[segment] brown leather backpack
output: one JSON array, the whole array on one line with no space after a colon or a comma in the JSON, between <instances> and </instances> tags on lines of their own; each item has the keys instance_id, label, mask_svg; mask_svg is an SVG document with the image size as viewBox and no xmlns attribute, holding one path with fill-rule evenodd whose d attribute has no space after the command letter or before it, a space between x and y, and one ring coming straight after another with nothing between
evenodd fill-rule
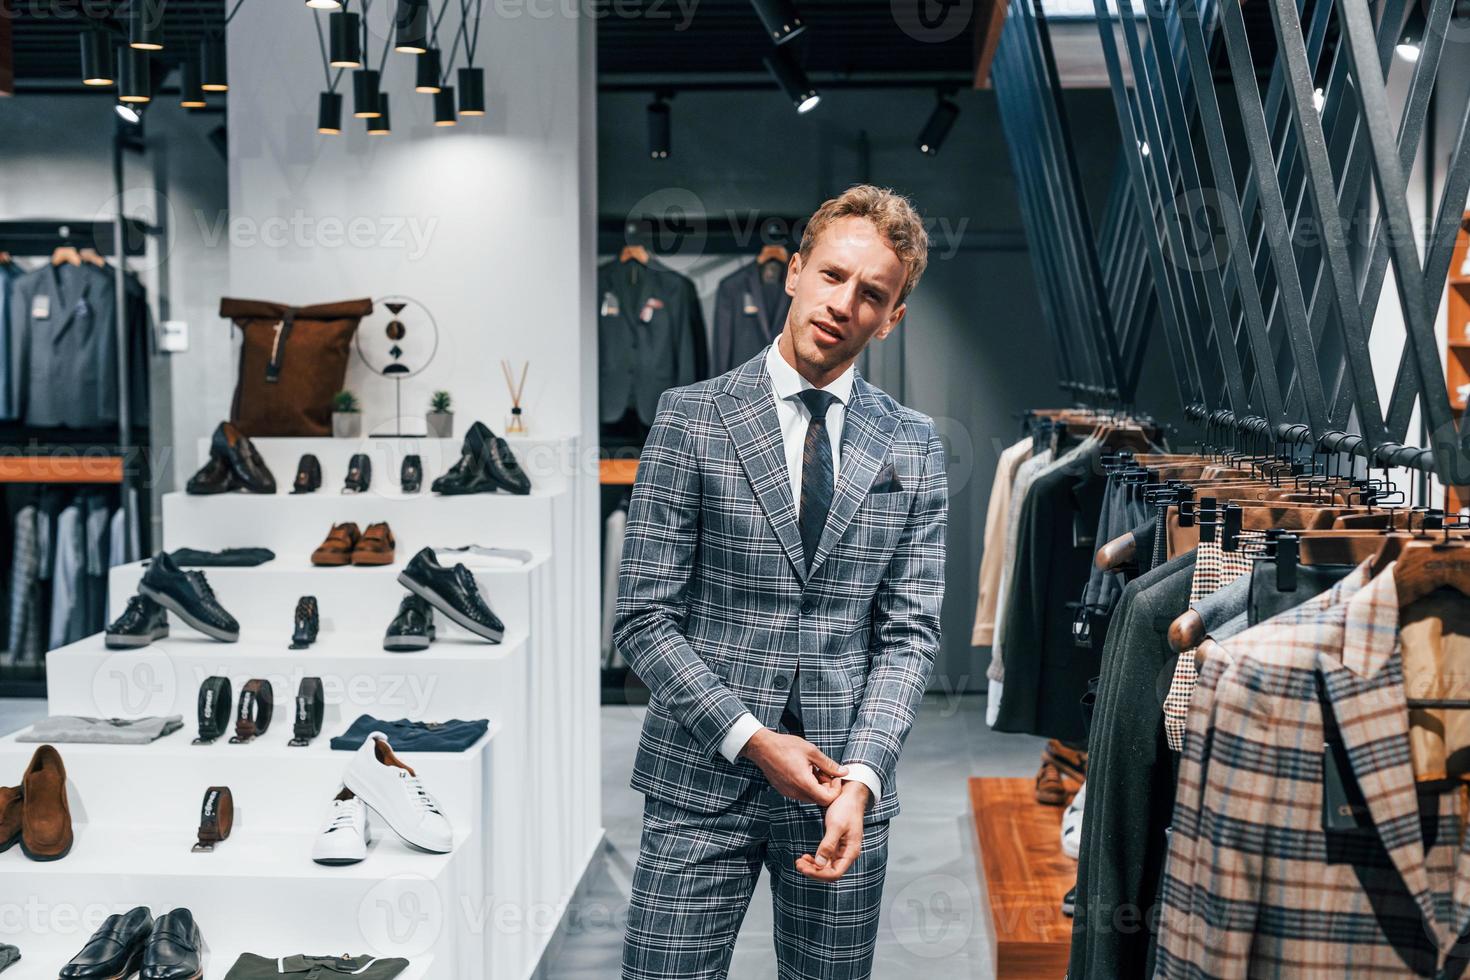
<instances>
[{"instance_id":1,"label":"brown leather backpack","mask_svg":"<svg viewBox=\"0 0 1470 980\"><path fill-rule=\"evenodd\" d=\"M266 301L223 298L220 305L220 316L230 318L243 334L238 377L230 418L249 437L281 436L298 437L331 435L332 398L344 384L353 336L362 318L373 312L372 300L364 299L297 307Z\"/></svg>"}]
</instances>

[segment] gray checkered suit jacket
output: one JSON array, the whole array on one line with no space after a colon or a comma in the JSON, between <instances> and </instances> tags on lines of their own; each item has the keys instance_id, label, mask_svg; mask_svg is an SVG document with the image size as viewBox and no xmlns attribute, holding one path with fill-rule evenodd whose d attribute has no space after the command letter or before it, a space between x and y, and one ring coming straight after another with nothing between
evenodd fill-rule
<instances>
[{"instance_id":1,"label":"gray checkered suit jacket","mask_svg":"<svg viewBox=\"0 0 1470 980\"><path fill-rule=\"evenodd\" d=\"M732 765L717 751L730 726L748 709L765 726L776 728L793 674L800 668L805 737L838 762L869 764L883 780L883 796L869 810L869 820L887 820L898 813L895 767L938 650L943 583L947 497L943 450L930 419L899 404L857 375L845 419L840 469L828 520L807 573L772 391L761 353L722 377L665 392L643 451L629 508L617 604L616 641L635 671L652 690L631 786L658 800L706 814L723 811L761 774L747 759Z\"/></svg>"}]
</instances>

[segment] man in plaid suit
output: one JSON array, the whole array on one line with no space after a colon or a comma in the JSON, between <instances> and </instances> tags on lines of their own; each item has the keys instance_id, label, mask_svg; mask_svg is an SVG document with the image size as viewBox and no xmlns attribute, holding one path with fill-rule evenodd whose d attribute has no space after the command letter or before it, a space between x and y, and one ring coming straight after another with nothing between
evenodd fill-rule
<instances>
[{"instance_id":1,"label":"man in plaid suit","mask_svg":"<svg viewBox=\"0 0 1470 980\"><path fill-rule=\"evenodd\" d=\"M617 609L616 643L652 692L631 784L646 795L644 823L623 954L624 980L724 977L762 864L771 874L779 977L837 980L870 976L885 866L889 820L899 811L894 770L939 646L947 498L943 451L931 419L904 407L854 373L853 363L870 340L891 334L926 263L928 236L906 198L862 184L825 203L811 219L787 271L788 317L776 344L724 376L664 393L643 452L628 514Z\"/></svg>"}]
</instances>

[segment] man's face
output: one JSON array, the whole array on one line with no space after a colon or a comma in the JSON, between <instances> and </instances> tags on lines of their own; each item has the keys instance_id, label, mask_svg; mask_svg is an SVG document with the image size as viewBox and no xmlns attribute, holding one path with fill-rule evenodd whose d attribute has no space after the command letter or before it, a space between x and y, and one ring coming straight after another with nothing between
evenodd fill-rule
<instances>
[{"instance_id":1,"label":"man's face","mask_svg":"<svg viewBox=\"0 0 1470 980\"><path fill-rule=\"evenodd\" d=\"M806 260L797 252L789 265L785 291L793 298L787 320L797 359L826 373L842 371L861 352L872 338L883 339L898 325L907 307L897 301L907 272L902 261L868 218L849 216L835 220L819 236Z\"/></svg>"}]
</instances>

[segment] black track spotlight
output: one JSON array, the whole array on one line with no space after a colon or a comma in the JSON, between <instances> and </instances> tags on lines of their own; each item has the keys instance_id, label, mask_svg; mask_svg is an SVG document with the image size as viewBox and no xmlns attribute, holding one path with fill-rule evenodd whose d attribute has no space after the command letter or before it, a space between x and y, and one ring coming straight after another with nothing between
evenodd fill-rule
<instances>
[{"instance_id":1,"label":"black track spotlight","mask_svg":"<svg viewBox=\"0 0 1470 980\"><path fill-rule=\"evenodd\" d=\"M207 106L206 97L201 85L200 69L198 63L192 60L186 60L180 64L180 106L184 108L203 108Z\"/></svg>"},{"instance_id":2,"label":"black track spotlight","mask_svg":"<svg viewBox=\"0 0 1470 980\"><path fill-rule=\"evenodd\" d=\"M781 45L802 33L805 27L800 14L790 0L750 0L769 38L774 44Z\"/></svg>"},{"instance_id":3,"label":"black track spotlight","mask_svg":"<svg viewBox=\"0 0 1470 980\"><path fill-rule=\"evenodd\" d=\"M132 48L144 51L157 51L163 49L163 30L164 0L129 0L129 44Z\"/></svg>"},{"instance_id":4,"label":"black track spotlight","mask_svg":"<svg viewBox=\"0 0 1470 980\"><path fill-rule=\"evenodd\" d=\"M821 97L807 77L805 72L790 54L788 48L776 48L762 61L788 97L793 103L799 113L807 113L819 104Z\"/></svg>"},{"instance_id":5,"label":"black track spotlight","mask_svg":"<svg viewBox=\"0 0 1470 980\"><path fill-rule=\"evenodd\" d=\"M319 94L318 134L339 135L341 131L341 125L343 101L341 93L324 91Z\"/></svg>"},{"instance_id":6,"label":"black track spotlight","mask_svg":"<svg viewBox=\"0 0 1470 980\"><path fill-rule=\"evenodd\" d=\"M648 145L651 159L657 160L668 159L671 149L671 117L669 104L659 96L647 106Z\"/></svg>"},{"instance_id":7,"label":"black track spotlight","mask_svg":"<svg viewBox=\"0 0 1470 980\"><path fill-rule=\"evenodd\" d=\"M959 113L959 107L947 98L941 96L924 125L916 141L916 146L922 154L932 156L936 155L956 120Z\"/></svg>"},{"instance_id":8,"label":"black track spotlight","mask_svg":"<svg viewBox=\"0 0 1470 980\"><path fill-rule=\"evenodd\" d=\"M118 102L114 108L119 118L126 123L133 125L138 125L141 121L141 106L137 104L130 104L122 102Z\"/></svg>"},{"instance_id":9,"label":"black track spotlight","mask_svg":"<svg viewBox=\"0 0 1470 980\"><path fill-rule=\"evenodd\" d=\"M362 68L361 45L361 19L359 14L346 11L338 11L329 15L329 63L331 67L344 68Z\"/></svg>"},{"instance_id":10,"label":"black track spotlight","mask_svg":"<svg viewBox=\"0 0 1470 980\"><path fill-rule=\"evenodd\" d=\"M380 110L379 71L371 69L360 69L353 72L354 112L354 117L367 119L376 118ZM381 105L386 105L386 100L381 100Z\"/></svg>"},{"instance_id":11,"label":"black track spotlight","mask_svg":"<svg viewBox=\"0 0 1470 980\"><path fill-rule=\"evenodd\" d=\"M416 73L415 92L430 94L439 93L441 89L442 65L440 49L430 48L416 57Z\"/></svg>"},{"instance_id":12,"label":"black track spotlight","mask_svg":"<svg viewBox=\"0 0 1470 980\"><path fill-rule=\"evenodd\" d=\"M88 28L82 32L80 36L82 79L84 86L103 87L115 84L117 76L114 54L113 42L108 32L99 28Z\"/></svg>"},{"instance_id":13,"label":"black track spotlight","mask_svg":"<svg viewBox=\"0 0 1470 980\"><path fill-rule=\"evenodd\" d=\"M428 49L429 15L428 3L423 0L397 0L394 22L395 36L394 50L401 53L421 54Z\"/></svg>"},{"instance_id":14,"label":"black track spotlight","mask_svg":"<svg viewBox=\"0 0 1470 980\"><path fill-rule=\"evenodd\" d=\"M484 72L482 68L466 67L457 70L458 82L459 116L485 116Z\"/></svg>"},{"instance_id":15,"label":"black track spotlight","mask_svg":"<svg viewBox=\"0 0 1470 980\"><path fill-rule=\"evenodd\" d=\"M119 99L122 103L137 104L145 104L152 100L151 64L147 52L129 47L125 47L118 50L119 74Z\"/></svg>"},{"instance_id":16,"label":"black track spotlight","mask_svg":"<svg viewBox=\"0 0 1470 980\"><path fill-rule=\"evenodd\" d=\"M434 126L439 127L451 127L457 125L456 104L454 86L444 86L433 96L434 112Z\"/></svg>"},{"instance_id":17,"label":"black track spotlight","mask_svg":"<svg viewBox=\"0 0 1470 980\"><path fill-rule=\"evenodd\" d=\"M1395 47L1395 52L1399 58L1410 63L1417 62L1421 54L1423 37L1426 25L1426 19L1421 8L1415 3L1410 12L1402 35Z\"/></svg>"},{"instance_id":18,"label":"black track spotlight","mask_svg":"<svg viewBox=\"0 0 1470 980\"><path fill-rule=\"evenodd\" d=\"M367 131L370 136L382 136L389 135L391 131L388 94L384 93L379 95L377 113L374 117L369 118L367 122Z\"/></svg>"},{"instance_id":19,"label":"black track spotlight","mask_svg":"<svg viewBox=\"0 0 1470 980\"><path fill-rule=\"evenodd\" d=\"M201 42L200 68L201 72L201 87L206 92L228 92L227 52L224 38L220 38L207 38Z\"/></svg>"}]
</instances>

